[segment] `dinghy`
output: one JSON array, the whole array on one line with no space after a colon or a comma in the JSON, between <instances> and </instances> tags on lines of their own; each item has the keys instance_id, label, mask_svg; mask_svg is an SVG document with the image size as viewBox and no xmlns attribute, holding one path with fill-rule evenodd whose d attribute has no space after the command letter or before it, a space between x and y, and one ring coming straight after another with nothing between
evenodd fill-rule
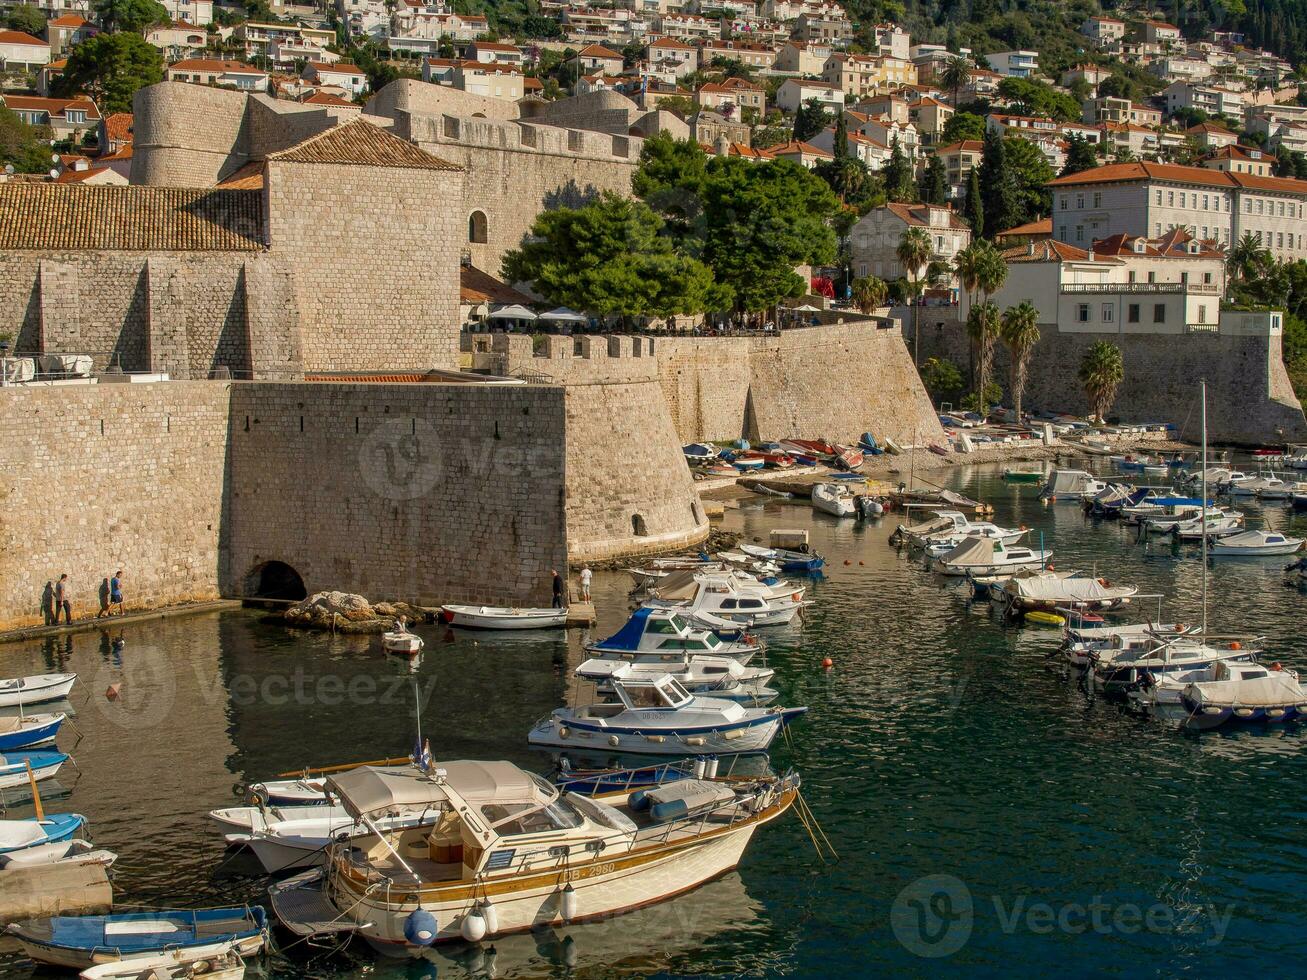
<instances>
[{"instance_id":1,"label":"dinghy","mask_svg":"<svg viewBox=\"0 0 1307 980\"><path fill-rule=\"evenodd\" d=\"M97 864L110 868L118 856L111 851L96 848L91 842L81 839L66 839L58 842L38 845L0 854L0 870L51 864L66 865Z\"/></svg>"},{"instance_id":2,"label":"dinghy","mask_svg":"<svg viewBox=\"0 0 1307 980\"><path fill-rule=\"evenodd\" d=\"M1174 523L1169 532L1180 541L1200 541L1205 532L1209 540L1227 537L1240 532L1243 526L1243 515L1239 513L1224 513L1214 519L1208 518L1205 522L1200 518Z\"/></svg>"},{"instance_id":3,"label":"dinghy","mask_svg":"<svg viewBox=\"0 0 1307 980\"><path fill-rule=\"evenodd\" d=\"M442 605L442 619L448 624L461 627L494 630L515 630L557 628L565 626L568 612L565 608L523 608L458 605Z\"/></svg>"},{"instance_id":4,"label":"dinghy","mask_svg":"<svg viewBox=\"0 0 1307 980\"><path fill-rule=\"evenodd\" d=\"M788 549L770 548L748 544L740 544L738 548L740 552L761 560L776 563L782 571L793 572L817 572L824 566L824 558L816 552Z\"/></svg>"},{"instance_id":5,"label":"dinghy","mask_svg":"<svg viewBox=\"0 0 1307 980\"><path fill-rule=\"evenodd\" d=\"M51 713L49 714L32 714L13 717L0 717L0 752L7 752L15 749L28 748L53 741L66 717L65 713Z\"/></svg>"},{"instance_id":6,"label":"dinghy","mask_svg":"<svg viewBox=\"0 0 1307 980\"><path fill-rule=\"evenodd\" d=\"M1281 556L1293 554L1301 548L1304 539L1289 537L1281 533L1262 530L1251 530L1221 538L1212 544L1209 549L1210 554L1217 556L1236 557L1250 557Z\"/></svg>"},{"instance_id":7,"label":"dinghy","mask_svg":"<svg viewBox=\"0 0 1307 980\"><path fill-rule=\"evenodd\" d=\"M252 803L262 802L271 806L291 806L324 805L328 803L325 778L303 778L267 781L251 784L248 789L247 797Z\"/></svg>"},{"instance_id":8,"label":"dinghy","mask_svg":"<svg viewBox=\"0 0 1307 980\"><path fill-rule=\"evenodd\" d=\"M266 913L260 905L227 908L149 912L79 917L63 916L23 921L6 927L30 959L39 963L80 970L96 964L125 961L171 952L205 958L232 951L249 956L261 950L268 939Z\"/></svg>"},{"instance_id":9,"label":"dinghy","mask_svg":"<svg viewBox=\"0 0 1307 980\"><path fill-rule=\"evenodd\" d=\"M642 607L635 610L618 632L607 638L585 645L586 652L596 658L658 663L673 663L683 660L687 654L696 655L701 654L730 658L745 666L763 647L757 638L736 626L725 630L699 628L676 609L655 609Z\"/></svg>"},{"instance_id":10,"label":"dinghy","mask_svg":"<svg viewBox=\"0 0 1307 980\"><path fill-rule=\"evenodd\" d=\"M30 676L0 680L0 707L23 706L67 698L78 676L74 673L62 673Z\"/></svg>"},{"instance_id":11,"label":"dinghy","mask_svg":"<svg viewBox=\"0 0 1307 980\"><path fill-rule=\"evenodd\" d=\"M80 973L80 980L241 980L245 975L245 963L234 948L224 952L192 958L183 952L169 953L88 967Z\"/></svg>"},{"instance_id":12,"label":"dinghy","mask_svg":"<svg viewBox=\"0 0 1307 980\"><path fill-rule=\"evenodd\" d=\"M57 814L41 819L32 818L12 820L0 820L0 855L8 854L29 848L60 842L73 837L84 826L85 818L79 814Z\"/></svg>"},{"instance_id":13,"label":"dinghy","mask_svg":"<svg viewBox=\"0 0 1307 980\"><path fill-rule=\"evenodd\" d=\"M207 816L221 833L247 833L263 828L272 822L302 819L312 817L343 817L346 813L341 807L328 804L293 806L243 806L215 809L208 812Z\"/></svg>"},{"instance_id":14,"label":"dinghy","mask_svg":"<svg viewBox=\"0 0 1307 980\"><path fill-rule=\"evenodd\" d=\"M1035 470L1012 468L1004 468L1003 474L1003 478L1006 482L1024 484L1030 484L1039 483L1044 477L1042 470Z\"/></svg>"},{"instance_id":15,"label":"dinghy","mask_svg":"<svg viewBox=\"0 0 1307 980\"><path fill-rule=\"evenodd\" d=\"M695 443L683 446L683 453L688 462L692 464L702 464L716 459L721 451L716 447L706 443Z\"/></svg>"},{"instance_id":16,"label":"dinghy","mask_svg":"<svg viewBox=\"0 0 1307 980\"><path fill-rule=\"evenodd\" d=\"M598 748L641 754L712 755L765 752L780 731L807 708L751 708L730 700L692 696L670 675L651 678L611 679L617 702L560 708L534 726L527 738L530 745L575 749Z\"/></svg>"},{"instance_id":17,"label":"dinghy","mask_svg":"<svg viewBox=\"0 0 1307 980\"><path fill-rule=\"evenodd\" d=\"M575 677L594 683L598 692L603 695L614 695L613 680L648 679L665 675L673 677L691 694L735 701L759 707L774 700L778 692L766 686L775 673L767 667L748 668L732 658L695 655L686 657L679 663L618 661L606 658L595 658L584 661L575 670Z\"/></svg>"},{"instance_id":18,"label":"dinghy","mask_svg":"<svg viewBox=\"0 0 1307 980\"><path fill-rule=\"evenodd\" d=\"M411 632L402 623L397 623L395 629L382 634L382 644L385 652L403 655L411 655L419 653L424 648L424 641L416 634Z\"/></svg>"},{"instance_id":19,"label":"dinghy","mask_svg":"<svg viewBox=\"0 0 1307 980\"><path fill-rule=\"evenodd\" d=\"M848 487L835 483L822 483L813 485L811 499L813 509L838 517L854 516L856 512L856 507L853 494Z\"/></svg>"},{"instance_id":20,"label":"dinghy","mask_svg":"<svg viewBox=\"0 0 1307 980\"><path fill-rule=\"evenodd\" d=\"M70 758L67 754L56 751L13 751L0 755L0 789L27 785L31 779L39 781L53 778L62 766Z\"/></svg>"}]
</instances>

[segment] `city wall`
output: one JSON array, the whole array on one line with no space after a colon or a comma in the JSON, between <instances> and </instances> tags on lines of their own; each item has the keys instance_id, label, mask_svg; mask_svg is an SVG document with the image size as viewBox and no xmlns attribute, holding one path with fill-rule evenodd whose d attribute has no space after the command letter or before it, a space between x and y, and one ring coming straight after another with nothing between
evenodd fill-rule
<instances>
[{"instance_id":1,"label":"city wall","mask_svg":"<svg viewBox=\"0 0 1307 980\"><path fill-rule=\"evenodd\" d=\"M855 441L864 431L905 443L940 441L944 435L897 329L877 329L873 320L788 330L772 336L720 337L545 336L537 353L529 336L502 334L465 336L464 344L473 350L473 366L489 372L578 386L602 380L656 383L662 394L660 407L682 444L702 440L722 441L743 438L760 441L797 437Z\"/></svg>"},{"instance_id":2,"label":"city wall","mask_svg":"<svg viewBox=\"0 0 1307 980\"><path fill-rule=\"evenodd\" d=\"M1245 329L1238 313L1223 312L1219 331L1178 335L1061 333L1056 325L1040 324L1041 339L1032 356L1025 403L1029 408L1088 414L1089 403L1077 374L1086 349L1102 338L1122 348L1125 376L1110 413L1126 421L1175 423L1183 439L1196 442L1200 438L1199 381L1208 382L1208 438L1218 442L1254 445L1307 440L1307 422L1284 368L1280 334ZM922 311L921 359L937 355L950 359L969 377L969 348L964 329L958 322ZM1008 390L1009 358L1001 343L995 349L995 380Z\"/></svg>"}]
</instances>

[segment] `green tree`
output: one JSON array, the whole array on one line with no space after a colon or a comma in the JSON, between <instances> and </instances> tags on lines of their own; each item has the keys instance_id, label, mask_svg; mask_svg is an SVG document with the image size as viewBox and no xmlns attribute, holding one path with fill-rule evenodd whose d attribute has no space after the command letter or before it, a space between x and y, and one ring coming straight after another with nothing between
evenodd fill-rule
<instances>
[{"instance_id":1,"label":"green tree","mask_svg":"<svg viewBox=\"0 0 1307 980\"><path fill-rule=\"evenodd\" d=\"M1124 363L1121 349L1109 341L1099 340L1086 350L1079 369L1078 376L1090 403L1092 417L1101 423L1115 398L1117 390L1124 378Z\"/></svg>"},{"instance_id":2,"label":"green tree","mask_svg":"<svg viewBox=\"0 0 1307 980\"><path fill-rule=\"evenodd\" d=\"M963 216L972 229L973 235L978 237L983 233L984 223L984 210L983 193L980 186L979 173L979 167L973 167L969 172L963 205Z\"/></svg>"},{"instance_id":3,"label":"green tree","mask_svg":"<svg viewBox=\"0 0 1307 980\"><path fill-rule=\"evenodd\" d=\"M793 271L796 266L829 264L836 258L836 237L830 223L840 204L825 182L801 166L785 160L758 164L736 157L714 157L709 163L703 194L703 218L700 229L704 259L711 265L717 281L733 289L736 313L761 311L777 305L781 299L803 296L807 283Z\"/></svg>"},{"instance_id":4,"label":"green tree","mask_svg":"<svg viewBox=\"0 0 1307 980\"><path fill-rule=\"evenodd\" d=\"M833 136L832 151L833 160L838 163L849 159L847 117L842 109L836 117Z\"/></svg>"},{"instance_id":5,"label":"green tree","mask_svg":"<svg viewBox=\"0 0 1307 980\"><path fill-rule=\"evenodd\" d=\"M937 155L931 155L922 176L919 192L920 199L925 203L937 205L943 205L948 203L949 195L949 187L946 168L941 158Z\"/></svg>"},{"instance_id":6,"label":"green tree","mask_svg":"<svg viewBox=\"0 0 1307 980\"><path fill-rule=\"evenodd\" d=\"M985 302L972 307L968 313L967 331L972 347L976 351L975 394L978 405L976 411L984 417L987 413L988 391L994 346L1001 330L1001 319L997 306L990 302Z\"/></svg>"},{"instance_id":7,"label":"green tree","mask_svg":"<svg viewBox=\"0 0 1307 980\"><path fill-rule=\"evenodd\" d=\"M1038 310L1026 299L1014 307L1010 307L1002 314L1001 329L1001 338L1010 355L1010 389L1017 422L1022 418L1024 389L1026 385L1030 358L1040 338L1038 323Z\"/></svg>"},{"instance_id":8,"label":"green tree","mask_svg":"<svg viewBox=\"0 0 1307 980\"><path fill-rule=\"evenodd\" d=\"M916 191L912 165L904 153L896 136L891 139L890 155L889 159L882 168L881 175L887 199L892 202L899 203L912 202L916 196Z\"/></svg>"},{"instance_id":9,"label":"green tree","mask_svg":"<svg viewBox=\"0 0 1307 980\"><path fill-rule=\"evenodd\" d=\"M1138 100L1140 93L1138 85L1125 75L1118 72L1099 83L1098 92L1099 97L1112 97L1133 100Z\"/></svg>"},{"instance_id":10,"label":"green tree","mask_svg":"<svg viewBox=\"0 0 1307 980\"><path fill-rule=\"evenodd\" d=\"M163 68L160 51L135 33L101 33L82 42L73 48L64 71L55 81L53 87L56 94L66 98L83 91L94 100L102 113L131 112L133 94L141 88L161 81Z\"/></svg>"},{"instance_id":11,"label":"green tree","mask_svg":"<svg viewBox=\"0 0 1307 980\"><path fill-rule=\"evenodd\" d=\"M660 133L644 142L638 167L632 179L632 192L648 204L667 224L669 232L679 239L684 239L698 223L702 213L701 198L706 177L708 157L700 145L692 139L675 139L666 133Z\"/></svg>"},{"instance_id":12,"label":"green tree","mask_svg":"<svg viewBox=\"0 0 1307 980\"><path fill-rule=\"evenodd\" d=\"M876 309L883 306L888 296L888 284L874 276L864 276L854 280L851 285L851 292L854 305L863 313L869 315Z\"/></svg>"},{"instance_id":13,"label":"green tree","mask_svg":"<svg viewBox=\"0 0 1307 980\"><path fill-rule=\"evenodd\" d=\"M35 127L26 123L12 110L0 106L0 167L12 164L18 173L44 173L51 168L51 155L50 140L52 135L49 127Z\"/></svg>"},{"instance_id":14,"label":"green tree","mask_svg":"<svg viewBox=\"0 0 1307 980\"><path fill-rule=\"evenodd\" d=\"M1021 223L1022 208L1014 175L1007 161L1006 142L996 130L987 130L985 137L981 163L978 168L983 206L983 230L979 233L986 238L992 238L994 234Z\"/></svg>"},{"instance_id":15,"label":"green tree","mask_svg":"<svg viewBox=\"0 0 1307 980\"><path fill-rule=\"evenodd\" d=\"M1059 176L1066 176L1096 168L1098 164L1097 152L1093 144L1086 138L1073 134L1068 141L1067 160Z\"/></svg>"},{"instance_id":16,"label":"green tree","mask_svg":"<svg viewBox=\"0 0 1307 980\"><path fill-rule=\"evenodd\" d=\"M1231 248L1227 258L1227 268L1234 281L1254 279L1267 270L1273 262L1273 256L1269 249L1262 245L1256 236L1250 232L1244 234Z\"/></svg>"},{"instance_id":17,"label":"green tree","mask_svg":"<svg viewBox=\"0 0 1307 980\"><path fill-rule=\"evenodd\" d=\"M957 107L960 90L972 81L974 70L974 66L968 58L958 55L948 60L939 72L937 78L939 84L950 90L953 96L952 104Z\"/></svg>"},{"instance_id":18,"label":"green tree","mask_svg":"<svg viewBox=\"0 0 1307 980\"><path fill-rule=\"evenodd\" d=\"M957 112L946 121L941 133L941 140L945 145L965 140L979 141L984 139L986 129L984 120L981 116L968 112Z\"/></svg>"},{"instance_id":19,"label":"green tree","mask_svg":"<svg viewBox=\"0 0 1307 980\"><path fill-rule=\"evenodd\" d=\"M1055 89L1050 85L1033 79L1012 77L1003 79L998 86L998 96L1018 111L1025 110L1025 114L1050 117L1060 121L1080 120L1081 107L1078 101L1068 93Z\"/></svg>"},{"instance_id":20,"label":"green tree","mask_svg":"<svg viewBox=\"0 0 1307 980\"><path fill-rule=\"evenodd\" d=\"M617 315L623 318L705 312L729 307L730 293L713 280L712 271L700 261L677 252L671 239L662 234L663 222L646 204L608 192L595 201L578 208L561 208L541 213L533 224L529 241L504 256L503 273L510 281L527 281L550 302L607 316Z\"/></svg>"},{"instance_id":21,"label":"green tree","mask_svg":"<svg viewBox=\"0 0 1307 980\"><path fill-rule=\"evenodd\" d=\"M807 142L831 124L831 116L823 107L819 100L813 98L804 102L796 113L793 128L792 138L796 141Z\"/></svg>"},{"instance_id":22,"label":"green tree","mask_svg":"<svg viewBox=\"0 0 1307 980\"><path fill-rule=\"evenodd\" d=\"M962 392L964 383L962 375L957 366L950 360L931 357L921 366L920 375L923 384L936 403L956 400Z\"/></svg>"},{"instance_id":23,"label":"green tree","mask_svg":"<svg viewBox=\"0 0 1307 980\"><path fill-rule=\"evenodd\" d=\"M93 6L99 22L109 31L120 32L142 33L148 28L161 23L168 23L170 19L166 8L155 0L96 0Z\"/></svg>"},{"instance_id":24,"label":"green tree","mask_svg":"<svg viewBox=\"0 0 1307 980\"><path fill-rule=\"evenodd\" d=\"M1055 175L1043 152L1033 143L1021 137L1008 137L1004 139L1005 161L1013 186L1016 211L1014 224L995 229L996 233L1012 226L1034 220L1050 213L1051 195L1045 188Z\"/></svg>"},{"instance_id":25,"label":"green tree","mask_svg":"<svg viewBox=\"0 0 1307 980\"><path fill-rule=\"evenodd\" d=\"M823 161L813 168L813 173L823 179L844 204L852 206L855 218L877 204L883 202L880 183L862 160L847 155L840 159Z\"/></svg>"},{"instance_id":26,"label":"green tree","mask_svg":"<svg viewBox=\"0 0 1307 980\"><path fill-rule=\"evenodd\" d=\"M924 281L922 277L933 253L930 236L923 228L914 226L905 230L896 249L896 256L902 265L910 283L913 314L913 357L914 365L919 365L919 302L918 295Z\"/></svg>"},{"instance_id":27,"label":"green tree","mask_svg":"<svg viewBox=\"0 0 1307 980\"><path fill-rule=\"evenodd\" d=\"M3 25L9 29L22 32L39 38L46 30L46 18L37 7L30 4L23 3L13 7L4 15Z\"/></svg>"}]
</instances>

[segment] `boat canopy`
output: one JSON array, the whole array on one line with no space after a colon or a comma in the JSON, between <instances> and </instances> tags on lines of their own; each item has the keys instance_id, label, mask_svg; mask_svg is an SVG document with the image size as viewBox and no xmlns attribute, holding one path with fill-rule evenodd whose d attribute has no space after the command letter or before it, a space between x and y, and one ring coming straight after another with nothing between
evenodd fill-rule
<instances>
[{"instance_id":1,"label":"boat canopy","mask_svg":"<svg viewBox=\"0 0 1307 980\"><path fill-rule=\"evenodd\" d=\"M1048 493L1053 494L1080 493L1094 478L1091 473L1081 470L1066 470L1060 469L1054 471L1050 477L1046 489Z\"/></svg>"},{"instance_id":2,"label":"boat canopy","mask_svg":"<svg viewBox=\"0 0 1307 980\"><path fill-rule=\"evenodd\" d=\"M1186 688L1186 694L1197 704L1232 707L1271 707L1307 703L1303 689L1290 673L1280 671L1263 672L1263 676L1250 677L1245 675L1254 671L1235 671L1230 669L1233 665L1218 663L1215 667L1217 681L1193 683Z\"/></svg>"},{"instance_id":3,"label":"boat canopy","mask_svg":"<svg viewBox=\"0 0 1307 980\"><path fill-rule=\"evenodd\" d=\"M983 537L967 537L957 546L940 557L940 562L948 564L992 564L995 554L1002 554L1004 550L1000 540Z\"/></svg>"},{"instance_id":4,"label":"boat canopy","mask_svg":"<svg viewBox=\"0 0 1307 980\"><path fill-rule=\"evenodd\" d=\"M1135 595L1139 590L1132 586L1111 586L1102 584L1099 580L1088 577L1064 577L1054 574L1040 574L1031 576L1013 577L1004 583L1002 590L1011 596L1032 601L1051 601L1075 603L1119 599Z\"/></svg>"},{"instance_id":5,"label":"boat canopy","mask_svg":"<svg viewBox=\"0 0 1307 980\"><path fill-rule=\"evenodd\" d=\"M615 634L595 644L595 649L616 650L631 650L637 648L645 632L646 622L654 611L648 608L637 608L632 615L620 629Z\"/></svg>"},{"instance_id":6,"label":"boat canopy","mask_svg":"<svg viewBox=\"0 0 1307 980\"><path fill-rule=\"evenodd\" d=\"M413 765L398 767L362 767L328 778L327 789L338 797L342 806L356 819L377 813L438 808L461 801L477 804L492 801L526 801L543 804L549 801L538 781L514 764L504 761L489 762L458 760L433 765L429 773Z\"/></svg>"},{"instance_id":7,"label":"boat canopy","mask_svg":"<svg viewBox=\"0 0 1307 980\"><path fill-rule=\"evenodd\" d=\"M650 589L650 594L660 599L688 601L694 599L699 591L699 582L698 577L703 575L702 570L690 569L671 573L662 579L655 587Z\"/></svg>"}]
</instances>

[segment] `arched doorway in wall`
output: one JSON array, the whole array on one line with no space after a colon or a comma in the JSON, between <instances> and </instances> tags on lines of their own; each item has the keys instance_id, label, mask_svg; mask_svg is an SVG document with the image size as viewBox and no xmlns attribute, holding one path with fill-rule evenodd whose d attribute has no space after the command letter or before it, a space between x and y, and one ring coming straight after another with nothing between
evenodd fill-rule
<instances>
[{"instance_id":1,"label":"arched doorway in wall","mask_svg":"<svg viewBox=\"0 0 1307 980\"><path fill-rule=\"evenodd\" d=\"M299 573L291 566L279 560L270 560L256 565L246 577L246 596L251 597L287 600L301 600L307 597L306 587Z\"/></svg>"},{"instance_id":2,"label":"arched doorway in wall","mask_svg":"<svg viewBox=\"0 0 1307 980\"><path fill-rule=\"evenodd\" d=\"M473 243L488 243L488 225L486 213L481 210L475 210L470 215L468 221L468 242Z\"/></svg>"}]
</instances>

